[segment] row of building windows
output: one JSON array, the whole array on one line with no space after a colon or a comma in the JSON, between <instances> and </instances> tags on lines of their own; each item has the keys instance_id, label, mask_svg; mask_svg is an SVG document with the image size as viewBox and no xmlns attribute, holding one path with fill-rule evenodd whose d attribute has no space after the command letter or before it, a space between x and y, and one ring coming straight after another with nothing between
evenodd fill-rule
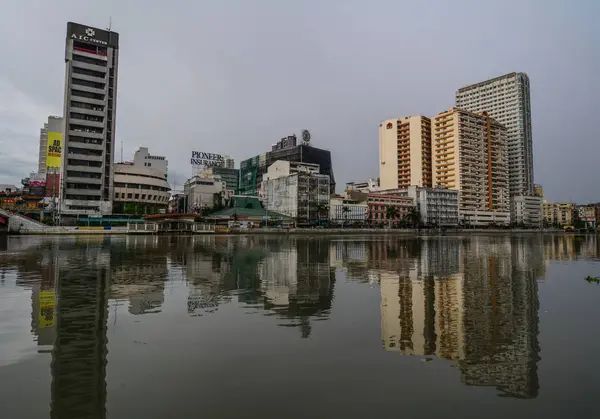
<instances>
[{"instance_id":1,"label":"row of building windows","mask_svg":"<svg viewBox=\"0 0 600 419\"><path fill-rule=\"evenodd\" d=\"M122 199L145 200L157 202L168 202L169 197L165 196L141 194L137 193L136 194L130 193L120 193L116 192L115 195L115 199Z\"/></svg>"}]
</instances>

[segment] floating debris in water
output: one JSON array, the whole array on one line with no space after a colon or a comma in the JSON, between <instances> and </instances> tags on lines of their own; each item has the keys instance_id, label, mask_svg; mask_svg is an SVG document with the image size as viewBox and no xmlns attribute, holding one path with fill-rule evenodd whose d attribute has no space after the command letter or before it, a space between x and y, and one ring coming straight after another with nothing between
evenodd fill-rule
<instances>
[{"instance_id":1,"label":"floating debris in water","mask_svg":"<svg viewBox=\"0 0 600 419\"><path fill-rule=\"evenodd\" d=\"M586 281L591 283L593 282L599 284L600 284L600 278L591 276L587 276L585 279Z\"/></svg>"}]
</instances>

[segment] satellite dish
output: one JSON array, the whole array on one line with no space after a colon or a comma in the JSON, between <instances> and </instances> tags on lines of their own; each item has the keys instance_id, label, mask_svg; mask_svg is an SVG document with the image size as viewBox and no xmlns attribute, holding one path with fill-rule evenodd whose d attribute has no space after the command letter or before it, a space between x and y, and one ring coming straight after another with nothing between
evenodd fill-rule
<instances>
[{"instance_id":1,"label":"satellite dish","mask_svg":"<svg viewBox=\"0 0 600 419\"><path fill-rule=\"evenodd\" d=\"M302 140L305 145L307 145L310 143L311 135L309 131L305 129L302 129L301 133L302 137Z\"/></svg>"}]
</instances>

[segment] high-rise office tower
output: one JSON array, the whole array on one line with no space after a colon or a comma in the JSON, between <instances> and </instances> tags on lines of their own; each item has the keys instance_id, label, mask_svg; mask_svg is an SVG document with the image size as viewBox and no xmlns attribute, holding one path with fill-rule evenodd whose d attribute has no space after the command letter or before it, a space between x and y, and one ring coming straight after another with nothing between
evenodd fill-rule
<instances>
[{"instance_id":1,"label":"high-rise office tower","mask_svg":"<svg viewBox=\"0 0 600 419\"><path fill-rule=\"evenodd\" d=\"M38 173L47 173L47 164L48 142L48 132L62 134L62 126L63 118L58 116L52 116L52 115L48 117L48 122L44 123L44 127L40 131L39 159L38 160Z\"/></svg>"},{"instance_id":2,"label":"high-rise office tower","mask_svg":"<svg viewBox=\"0 0 600 419\"><path fill-rule=\"evenodd\" d=\"M426 187L432 187L432 168L431 119L423 116L410 116L401 118L386 120L381 123L379 127L380 182L380 189L387 189L406 188L412 185Z\"/></svg>"},{"instance_id":3,"label":"high-rise office tower","mask_svg":"<svg viewBox=\"0 0 600 419\"><path fill-rule=\"evenodd\" d=\"M61 190L61 216L92 215L106 215L112 213L113 185L113 168L115 144L115 119L117 85L119 36L117 33L70 22L67 25L66 50L65 56L66 66L64 112L65 124Z\"/></svg>"},{"instance_id":4,"label":"high-rise office tower","mask_svg":"<svg viewBox=\"0 0 600 419\"><path fill-rule=\"evenodd\" d=\"M489 117L486 113L478 114L454 108L434 116L432 133L433 153L433 187L437 186L459 190L459 216L462 221L473 225L494 223L499 224L509 224L510 218L508 188L508 177L506 127Z\"/></svg>"},{"instance_id":5,"label":"high-rise office tower","mask_svg":"<svg viewBox=\"0 0 600 419\"><path fill-rule=\"evenodd\" d=\"M510 195L532 195L534 190L532 138L530 94L530 85L528 76L524 73L512 73L461 88L456 92L456 107L477 113L485 111L497 121L506 126L507 130L508 150L509 180Z\"/></svg>"}]
</instances>

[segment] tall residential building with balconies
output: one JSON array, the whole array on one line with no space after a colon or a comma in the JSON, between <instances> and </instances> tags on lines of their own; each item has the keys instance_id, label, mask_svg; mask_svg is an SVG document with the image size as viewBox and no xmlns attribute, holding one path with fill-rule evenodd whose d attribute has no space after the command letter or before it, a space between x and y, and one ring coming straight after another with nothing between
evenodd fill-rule
<instances>
[{"instance_id":1,"label":"tall residential building with balconies","mask_svg":"<svg viewBox=\"0 0 600 419\"><path fill-rule=\"evenodd\" d=\"M432 123L433 170L433 185L459 191L459 217L463 222L474 225L497 224L510 224L510 210L509 203L506 128L485 113L477 114L456 108L452 108L435 116Z\"/></svg>"},{"instance_id":2,"label":"tall residential building with balconies","mask_svg":"<svg viewBox=\"0 0 600 419\"><path fill-rule=\"evenodd\" d=\"M65 56L66 65L64 115L65 123L62 172L60 214L63 219L80 215L106 215L112 213L113 190L113 168L115 144L115 133L119 37L117 33L70 22L67 25L66 49Z\"/></svg>"},{"instance_id":3,"label":"tall residential building with balconies","mask_svg":"<svg viewBox=\"0 0 600 419\"><path fill-rule=\"evenodd\" d=\"M524 73L512 73L461 88L456 93L456 107L473 112L487 112L492 118L507 127L509 181L510 195L532 195L534 191L532 136L530 93L530 84L528 76Z\"/></svg>"},{"instance_id":4,"label":"tall residential building with balconies","mask_svg":"<svg viewBox=\"0 0 600 419\"><path fill-rule=\"evenodd\" d=\"M403 118L384 120L379 127L380 183L380 189L384 190L389 189L406 188L411 185L425 187L432 187L431 146L431 119L423 116L408 116Z\"/></svg>"}]
</instances>

